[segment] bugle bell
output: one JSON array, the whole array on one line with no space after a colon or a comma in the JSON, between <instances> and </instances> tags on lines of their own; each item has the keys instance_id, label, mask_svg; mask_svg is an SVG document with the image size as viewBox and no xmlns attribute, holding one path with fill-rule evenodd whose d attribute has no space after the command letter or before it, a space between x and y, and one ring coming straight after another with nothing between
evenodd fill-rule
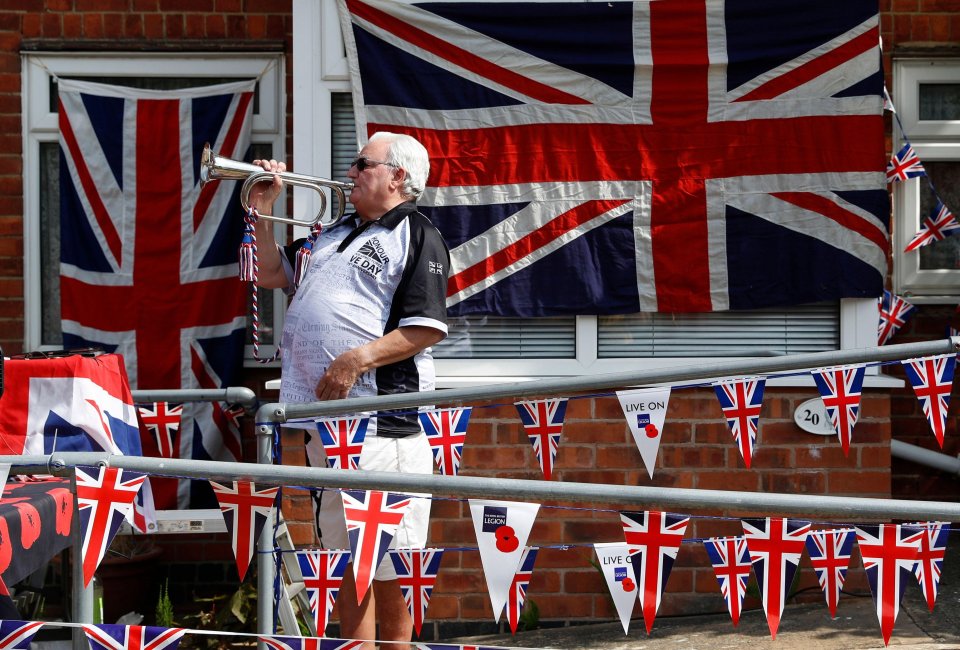
<instances>
[{"instance_id":1,"label":"bugle bell","mask_svg":"<svg viewBox=\"0 0 960 650\"><path fill-rule=\"evenodd\" d=\"M259 218L300 226L313 227L318 224L324 227L332 226L343 217L346 205L346 192L353 188L354 184L289 172L269 172L254 164L237 161L217 155L207 143L202 153L200 171L201 184L216 180L236 180L245 179L241 188L240 201L244 210L249 211L249 197L252 187L259 182L272 182L274 175L278 176L289 185L314 189L320 195L320 208L314 220L310 221L261 214ZM337 209L334 217L325 221L323 217L327 210L327 200L324 188L327 188L337 196Z\"/></svg>"}]
</instances>

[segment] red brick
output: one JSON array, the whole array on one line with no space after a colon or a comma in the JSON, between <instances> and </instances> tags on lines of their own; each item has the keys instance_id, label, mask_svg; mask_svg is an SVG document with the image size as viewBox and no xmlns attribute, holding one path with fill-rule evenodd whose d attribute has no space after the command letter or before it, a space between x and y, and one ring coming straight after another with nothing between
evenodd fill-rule
<instances>
[{"instance_id":1,"label":"red brick","mask_svg":"<svg viewBox=\"0 0 960 650\"><path fill-rule=\"evenodd\" d=\"M184 35L188 38L201 39L207 37L205 15L189 13L183 16L185 26Z\"/></svg>"},{"instance_id":2,"label":"red brick","mask_svg":"<svg viewBox=\"0 0 960 650\"><path fill-rule=\"evenodd\" d=\"M85 14L83 17L83 35L87 38L103 38L103 27L102 16L99 14Z\"/></svg>"},{"instance_id":3,"label":"red brick","mask_svg":"<svg viewBox=\"0 0 960 650\"><path fill-rule=\"evenodd\" d=\"M794 494L824 494L826 490L826 475L822 472L796 472L788 474L777 474L764 477L763 482L763 491Z\"/></svg>"},{"instance_id":4,"label":"red brick","mask_svg":"<svg viewBox=\"0 0 960 650\"><path fill-rule=\"evenodd\" d=\"M758 490L760 486L759 475L748 469L747 471L734 473L721 471L702 471L696 473L695 488L702 489L727 490L754 492Z\"/></svg>"},{"instance_id":5,"label":"red brick","mask_svg":"<svg viewBox=\"0 0 960 650\"><path fill-rule=\"evenodd\" d=\"M813 444L815 445L799 446L795 449L795 467L800 468L819 468L850 467L852 461L843 454L841 446L837 444Z\"/></svg>"},{"instance_id":6,"label":"red brick","mask_svg":"<svg viewBox=\"0 0 960 650\"><path fill-rule=\"evenodd\" d=\"M266 17L262 15L247 15L245 20L247 35L250 40L256 40L264 38L266 35Z\"/></svg>"},{"instance_id":7,"label":"red brick","mask_svg":"<svg viewBox=\"0 0 960 650\"><path fill-rule=\"evenodd\" d=\"M158 14L150 14L143 17L143 36L148 39L153 40L157 40L163 37L164 33L164 17Z\"/></svg>"},{"instance_id":8,"label":"red brick","mask_svg":"<svg viewBox=\"0 0 960 650\"><path fill-rule=\"evenodd\" d=\"M890 477L888 472L882 471L832 471L826 477L830 495L843 495L860 494L870 496L890 496Z\"/></svg>"},{"instance_id":9,"label":"red brick","mask_svg":"<svg viewBox=\"0 0 960 650\"><path fill-rule=\"evenodd\" d=\"M960 0L921 0L920 11L928 13L935 13L939 12L950 13L960 13Z\"/></svg>"},{"instance_id":10,"label":"red brick","mask_svg":"<svg viewBox=\"0 0 960 650\"><path fill-rule=\"evenodd\" d=\"M183 37L185 31L184 24L184 19L182 15L164 15L164 37L171 40L175 40Z\"/></svg>"},{"instance_id":11,"label":"red brick","mask_svg":"<svg viewBox=\"0 0 960 650\"><path fill-rule=\"evenodd\" d=\"M34 14L24 14L22 18L22 26L21 30L23 38L34 38L39 37L42 33L42 20L40 15ZM14 17L13 13L8 15Z\"/></svg>"}]
</instances>

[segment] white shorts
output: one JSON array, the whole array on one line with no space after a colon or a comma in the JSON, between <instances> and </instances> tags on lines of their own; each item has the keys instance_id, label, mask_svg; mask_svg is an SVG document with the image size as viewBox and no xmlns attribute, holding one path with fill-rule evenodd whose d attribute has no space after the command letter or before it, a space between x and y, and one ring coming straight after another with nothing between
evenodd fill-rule
<instances>
[{"instance_id":1,"label":"white shorts","mask_svg":"<svg viewBox=\"0 0 960 650\"><path fill-rule=\"evenodd\" d=\"M433 458L426 435L421 433L403 438L367 437L363 443L359 468L363 470L429 474L433 474ZM321 488L313 491L313 500L316 532L323 549L350 549L344 517L340 490L333 488ZM413 498L397 530L390 548L425 548L427 540L431 503L430 494L417 493L421 498ZM326 456L318 431L307 429L306 458L309 467L328 467ZM375 580L393 580L397 577L392 560L385 555L374 576Z\"/></svg>"}]
</instances>

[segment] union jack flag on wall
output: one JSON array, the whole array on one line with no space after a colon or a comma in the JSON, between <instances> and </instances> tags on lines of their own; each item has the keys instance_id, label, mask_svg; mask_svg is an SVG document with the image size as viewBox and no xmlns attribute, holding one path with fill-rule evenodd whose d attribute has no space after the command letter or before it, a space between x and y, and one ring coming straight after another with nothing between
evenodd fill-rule
<instances>
[{"instance_id":1,"label":"union jack flag on wall","mask_svg":"<svg viewBox=\"0 0 960 650\"><path fill-rule=\"evenodd\" d=\"M732 434L747 468L751 466L752 455L756 440L765 382L764 378L754 378L735 381L725 381L715 385L715 391Z\"/></svg>"},{"instance_id":2,"label":"union jack flag on wall","mask_svg":"<svg viewBox=\"0 0 960 650\"><path fill-rule=\"evenodd\" d=\"M889 233L877 0L782 0L685 0L626 2L416 2L412 0L339 0L361 138L381 130L409 133L425 144L434 163L420 207L441 230L453 253L447 303L454 315L489 313L516 316L652 311L698 312L804 303L846 297L876 297L882 292Z\"/></svg>"},{"instance_id":3,"label":"union jack flag on wall","mask_svg":"<svg viewBox=\"0 0 960 650\"><path fill-rule=\"evenodd\" d=\"M389 552L394 567L403 597L411 616L417 636L421 634L421 629L440 567L444 549L432 548L428 549L400 549Z\"/></svg>"},{"instance_id":4,"label":"union jack flag on wall","mask_svg":"<svg viewBox=\"0 0 960 650\"><path fill-rule=\"evenodd\" d=\"M809 531L806 541L806 548L829 608L832 618L836 618L836 610L841 590L844 583L851 556L855 532L851 529Z\"/></svg>"},{"instance_id":5,"label":"union jack flag on wall","mask_svg":"<svg viewBox=\"0 0 960 650\"><path fill-rule=\"evenodd\" d=\"M956 359L956 354L902 361L905 372L915 392L930 426L941 448L943 447L950 396L952 391Z\"/></svg>"},{"instance_id":6,"label":"union jack flag on wall","mask_svg":"<svg viewBox=\"0 0 960 650\"><path fill-rule=\"evenodd\" d=\"M211 486L220 505L220 509L227 529L231 536L231 541L236 560L240 581L244 579L259 538L265 524L276 505L279 487L271 487L258 489L254 483L249 481L234 481L230 487L210 480Z\"/></svg>"},{"instance_id":7,"label":"union jack flag on wall","mask_svg":"<svg viewBox=\"0 0 960 650\"><path fill-rule=\"evenodd\" d=\"M204 389L235 385L242 365L246 323L246 290L237 277L237 249L243 232L233 183L199 187L200 156L205 142L225 156L243 159L249 146L254 81L167 92L140 90L60 79L59 83L61 260L60 275L63 338L64 348L95 347L122 354L134 389ZM179 458L232 461L242 460L239 431L228 422L219 403L197 403L184 406ZM213 507L213 500L204 481L192 488L206 493L206 501L192 503L196 507ZM187 505L190 483L181 485L180 505Z\"/></svg>"},{"instance_id":8,"label":"union jack flag on wall","mask_svg":"<svg viewBox=\"0 0 960 650\"><path fill-rule=\"evenodd\" d=\"M938 592L938 588L951 524L947 522L926 522L913 525L922 529L924 533L921 537L917 559L913 571L919 583L929 610L933 612Z\"/></svg>"},{"instance_id":9,"label":"union jack flag on wall","mask_svg":"<svg viewBox=\"0 0 960 650\"><path fill-rule=\"evenodd\" d=\"M464 443L470 416L472 411L470 406L460 408L437 409L421 412L419 419L428 441L436 464L442 474L455 477L458 473Z\"/></svg>"},{"instance_id":10,"label":"union jack flag on wall","mask_svg":"<svg viewBox=\"0 0 960 650\"><path fill-rule=\"evenodd\" d=\"M820 393L826 411L841 443L844 455L848 456L853 429L858 419L865 367L861 365L812 371L812 375Z\"/></svg>"},{"instance_id":11,"label":"union jack flag on wall","mask_svg":"<svg viewBox=\"0 0 960 650\"><path fill-rule=\"evenodd\" d=\"M105 624L99 625L83 625L83 630L87 637L91 650L176 650L182 637L186 630L178 628L171 628L147 626Z\"/></svg>"},{"instance_id":12,"label":"union jack flag on wall","mask_svg":"<svg viewBox=\"0 0 960 650\"><path fill-rule=\"evenodd\" d=\"M915 565L921 541L925 531L897 524L885 524L876 526L861 526L856 528L857 539L864 566L874 599L876 612L879 620L885 645L889 642L899 610L904 589Z\"/></svg>"},{"instance_id":13,"label":"union jack flag on wall","mask_svg":"<svg viewBox=\"0 0 960 650\"><path fill-rule=\"evenodd\" d=\"M805 540L810 527L810 522L768 517L764 520L742 520L742 524L757 581L760 588L762 601L772 638L775 639L787 597L804 549Z\"/></svg>"},{"instance_id":14,"label":"union jack flag on wall","mask_svg":"<svg viewBox=\"0 0 960 650\"><path fill-rule=\"evenodd\" d=\"M323 636L342 583L343 575L351 556L344 550L311 550L297 552L296 555L306 591L317 635Z\"/></svg>"},{"instance_id":15,"label":"union jack flag on wall","mask_svg":"<svg viewBox=\"0 0 960 650\"><path fill-rule=\"evenodd\" d=\"M751 562L745 537L725 537L704 540L704 545L709 557L734 626L738 626L744 597L746 593L751 571Z\"/></svg>"},{"instance_id":16,"label":"union jack flag on wall","mask_svg":"<svg viewBox=\"0 0 960 650\"><path fill-rule=\"evenodd\" d=\"M545 479L551 481L553 473L554 463L560 442L567 403L566 398L556 398L536 401L526 401L515 403L522 424L538 460Z\"/></svg>"}]
</instances>

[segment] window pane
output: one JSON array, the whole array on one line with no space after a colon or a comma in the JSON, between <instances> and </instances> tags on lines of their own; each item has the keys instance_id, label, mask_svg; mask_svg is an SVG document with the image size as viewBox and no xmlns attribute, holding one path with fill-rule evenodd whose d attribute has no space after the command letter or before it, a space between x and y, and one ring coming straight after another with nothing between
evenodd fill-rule
<instances>
[{"instance_id":1,"label":"window pane","mask_svg":"<svg viewBox=\"0 0 960 650\"><path fill-rule=\"evenodd\" d=\"M333 93L331 98L332 108L332 145L331 160L332 180L345 181L349 166L357 152L356 128L351 93ZM331 209L337 210L337 196L332 194L333 202Z\"/></svg>"},{"instance_id":2,"label":"window pane","mask_svg":"<svg viewBox=\"0 0 960 650\"><path fill-rule=\"evenodd\" d=\"M479 316L449 318L449 335L445 340L433 348L435 358L513 359L558 358L574 358L576 351L576 317L525 319Z\"/></svg>"},{"instance_id":3,"label":"window pane","mask_svg":"<svg viewBox=\"0 0 960 650\"><path fill-rule=\"evenodd\" d=\"M960 120L960 84L924 84L919 85L919 120Z\"/></svg>"},{"instance_id":4,"label":"window pane","mask_svg":"<svg viewBox=\"0 0 960 650\"><path fill-rule=\"evenodd\" d=\"M930 181L920 178L920 203L919 221L930 217L937 204L937 195L949 209L960 204L960 161L923 162ZM960 237L951 236L919 248L921 270L952 269L960 269ZM936 193L932 188L936 188Z\"/></svg>"}]
</instances>

